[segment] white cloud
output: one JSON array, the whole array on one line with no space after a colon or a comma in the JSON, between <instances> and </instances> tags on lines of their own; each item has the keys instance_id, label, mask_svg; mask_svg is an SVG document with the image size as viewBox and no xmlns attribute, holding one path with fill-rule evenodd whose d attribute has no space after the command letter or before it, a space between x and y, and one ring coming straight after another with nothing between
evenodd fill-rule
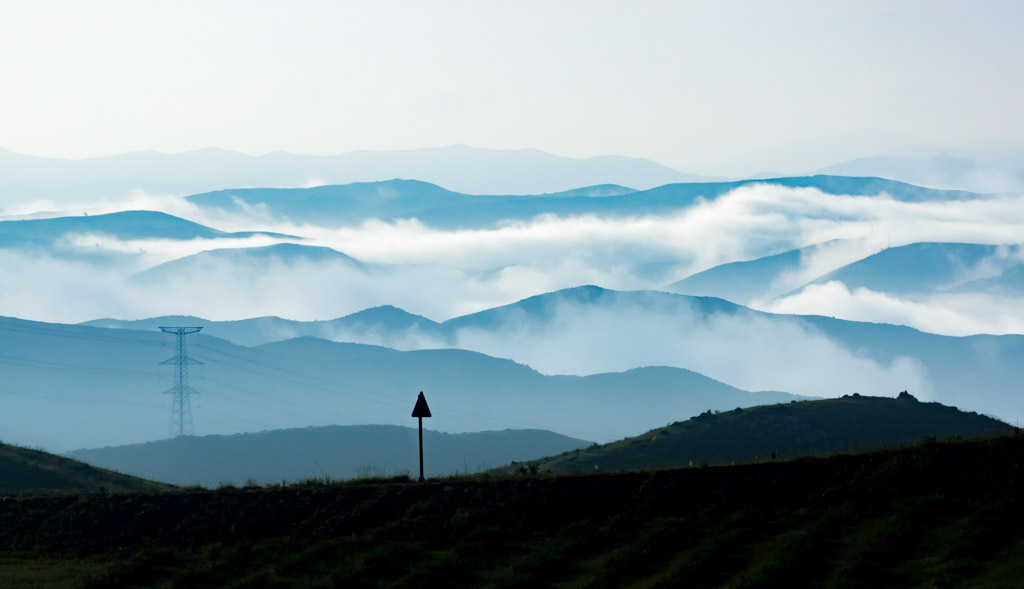
<instances>
[{"instance_id":1,"label":"white cloud","mask_svg":"<svg viewBox=\"0 0 1024 589\"><path fill-rule=\"evenodd\" d=\"M825 284L812 285L790 296L765 304L762 309L773 313L826 315L857 321L906 325L927 332L945 335L962 336L982 333L989 334L1024 334L1024 313L1019 298L977 293L943 293L911 298L901 298L859 287L851 291L841 282L831 281Z\"/></svg>"},{"instance_id":2,"label":"white cloud","mask_svg":"<svg viewBox=\"0 0 1024 589\"><path fill-rule=\"evenodd\" d=\"M670 215L611 218L590 215L568 218L545 216L492 228L450 230L431 227L413 219L391 222L369 221L349 227L320 227L275 221L268 210L258 206L236 214L198 208L183 199L137 193L127 200L90 204L91 214L131 208L160 210L225 231L271 231L305 238L304 244L328 246L376 266L368 273L317 265L265 265L245 281L228 268L182 279L182 284L151 292L128 283L129 275L143 267L214 248L256 246L295 240L266 237L207 240L118 240L107 237L68 236L68 243L127 255L130 264L93 270L87 260L27 261L24 254L6 251L12 262L1 271L6 280L14 279L13 267L31 267L32 282L57 289L22 302L11 288L3 296L10 313L45 320L91 319L97 316L143 316L186 312L217 320L269 314L298 319L331 318L381 304L392 304L439 320L515 301L535 294L583 284L596 284L617 290L654 289L716 264L751 258L835 239L846 240L817 250L795 274L783 276L772 290L784 293L835 267L885 247L891 231L894 244L918 241L963 241L998 244L1019 241L1024 229L1024 196L941 203L901 203L885 197L834 196L815 191L759 183ZM971 299L950 296L920 301L891 301L827 290L756 305L767 310L889 320L933 330L955 324L955 332L1018 330L1018 320L1007 322L991 309L1003 309L1012 317L1019 317L1008 300L973 308ZM666 273L644 273L643 266L665 264ZM79 276L85 289L68 287L68 276ZM1021 255L1017 248L1004 248L1006 259ZM925 319L930 308L936 309L936 319Z\"/></svg>"},{"instance_id":3,"label":"white cloud","mask_svg":"<svg viewBox=\"0 0 1024 589\"><path fill-rule=\"evenodd\" d=\"M930 397L932 388L923 368L911 358L899 358L887 367L848 351L799 320L779 321L745 313L705 315L694 309L625 304L580 308L562 304L557 308L551 323L536 323L523 318L510 318L498 329L464 329L458 332L453 346L481 351L494 356L511 358L549 374L589 374L652 365L674 366L689 369L747 390L780 390L800 394L831 397L854 392L876 395L892 395L902 389L914 390L923 397Z\"/></svg>"}]
</instances>

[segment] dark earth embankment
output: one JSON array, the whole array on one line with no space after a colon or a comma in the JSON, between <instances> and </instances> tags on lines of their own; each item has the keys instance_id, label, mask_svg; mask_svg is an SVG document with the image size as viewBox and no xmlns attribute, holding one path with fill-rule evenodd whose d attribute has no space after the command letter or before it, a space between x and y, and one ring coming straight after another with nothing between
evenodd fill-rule
<instances>
[{"instance_id":1,"label":"dark earth embankment","mask_svg":"<svg viewBox=\"0 0 1024 589\"><path fill-rule=\"evenodd\" d=\"M616 442L571 451L552 457L503 468L498 471L514 472L528 467L540 472L567 473L728 464L872 450L916 444L929 439L969 438L1010 433L1013 427L994 418L932 402L920 402L906 391L895 398L849 395L839 398L759 406L723 412L708 411L695 417Z\"/></svg>"},{"instance_id":2,"label":"dark earth embankment","mask_svg":"<svg viewBox=\"0 0 1024 589\"><path fill-rule=\"evenodd\" d=\"M78 493L119 492L137 492L173 489L172 485L155 482L94 466L39 450L0 443L0 496Z\"/></svg>"},{"instance_id":3,"label":"dark earth embankment","mask_svg":"<svg viewBox=\"0 0 1024 589\"><path fill-rule=\"evenodd\" d=\"M757 587L782 586L870 587L887 586L992 587L1021 586L1024 575L1024 512L1017 503L1024 483L1024 435L968 442L939 442L875 453L731 466L561 477L483 478L271 488L10 500L0 503L0 576L9 587L51 586L56 587L292 587L387 586L655 586Z\"/></svg>"}]
</instances>

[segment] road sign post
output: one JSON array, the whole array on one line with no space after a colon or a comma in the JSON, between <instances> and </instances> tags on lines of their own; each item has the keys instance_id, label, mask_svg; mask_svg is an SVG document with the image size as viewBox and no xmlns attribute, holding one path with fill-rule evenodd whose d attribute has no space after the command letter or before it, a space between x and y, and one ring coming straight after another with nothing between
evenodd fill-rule
<instances>
[{"instance_id":1,"label":"road sign post","mask_svg":"<svg viewBox=\"0 0 1024 589\"><path fill-rule=\"evenodd\" d=\"M419 432L419 459L420 473L419 480L424 482L423 451L423 430L422 419L431 417L431 413L422 390L418 396L415 406L411 415L418 418Z\"/></svg>"}]
</instances>

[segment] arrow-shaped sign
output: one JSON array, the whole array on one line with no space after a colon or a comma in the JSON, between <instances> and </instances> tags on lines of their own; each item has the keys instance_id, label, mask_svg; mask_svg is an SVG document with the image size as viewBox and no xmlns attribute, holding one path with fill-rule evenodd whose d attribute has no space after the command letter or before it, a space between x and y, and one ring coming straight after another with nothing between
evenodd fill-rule
<instances>
[{"instance_id":1,"label":"arrow-shaped sign","mask_svg":"<svg viewBox=\"0 0 1024 589\"><path fill-rule=\"evenodd\" d=\"M431 417L431 413L422 390L418 396L415 406L411 416L418 418L419 432L419 443L420 481L424 481L423 454L423 436L422 419Z\"/></svg>"},{"instance_id":2,"label":"arrow-shaped sign","mask_svg":"<svg viewBox=\"0 0 1024 589\"><path fill-rule=\"evenodd\" d=\"M422 418L424 417L429 418L432 416L424 395L423 392L420 392L412 413L412 417Z\"/></svg>"}]
</instances>

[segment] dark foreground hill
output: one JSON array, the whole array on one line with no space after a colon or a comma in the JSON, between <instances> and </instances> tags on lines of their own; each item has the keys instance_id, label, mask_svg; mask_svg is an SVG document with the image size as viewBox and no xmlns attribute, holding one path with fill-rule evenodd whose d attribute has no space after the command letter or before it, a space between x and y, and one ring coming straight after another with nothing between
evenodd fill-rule
<instances>
[{"instance_id":1,"label":"dark foreground hill","mask_svg":"<svg viewBox=\"0 0 1024 589\"><path fill-rule=\"evenodd\" d=\"M721 413L709 411L696 417L613 443L574 451L532 463L531 468L558 473L603 470L622 470L722 464L868 450L911 444L931 439L967 438L1012 432L1012 427L993 418L934 403L922 403L904 391L898 398L871 397L854 394L842 398L760 406Z\"/></svg>"},{"instance_id":2,"label":"dark foreground hill","mask_svg":"<svg viewBox=\"0 0 1024 589\"><path fill-rule=\"evenodd\" d=\"M416 428L382 425L312 427L230 435L186 436L147 443L73 451L68 456L100 466L174 484L215 486L226 483L277 483L312 478L346 479L375 474L418 473L418 436ZM426 477L473 473L518 461L531 460L587 446L589 442L542 430L507 430L454 434L425 430L424 435Z\"/></svg>"},{"instance_id":3,"label":"dark foreground hill","mask_svg":"<svg viewBox=\"0 0 1024 589\"><path fill-rule=\"evenodd\" d=\"M134 492L171 489L169 485L153 482L92 466L78 461L44 452L0 443L0 495L29 495L55 493L96 493L102 490L112 492Z\"/></svg>"},{"instance_id":4,"label":"dark foreground hill","mask_svg":"<svg viewBox=\"0 0 1024 589\"><path fill-rule=\"evenodd\" d=\"M424 483L398 482L38 499L0 503L0 576L8 587L377 587L384 586L763 587L1020 587L1024 576L1024 514L1017 502L1024 485L1024 435L967 442L935 442L891 451L723 467L693 468L582 476L438 479Z\"/></svg>"}]
</instances>

